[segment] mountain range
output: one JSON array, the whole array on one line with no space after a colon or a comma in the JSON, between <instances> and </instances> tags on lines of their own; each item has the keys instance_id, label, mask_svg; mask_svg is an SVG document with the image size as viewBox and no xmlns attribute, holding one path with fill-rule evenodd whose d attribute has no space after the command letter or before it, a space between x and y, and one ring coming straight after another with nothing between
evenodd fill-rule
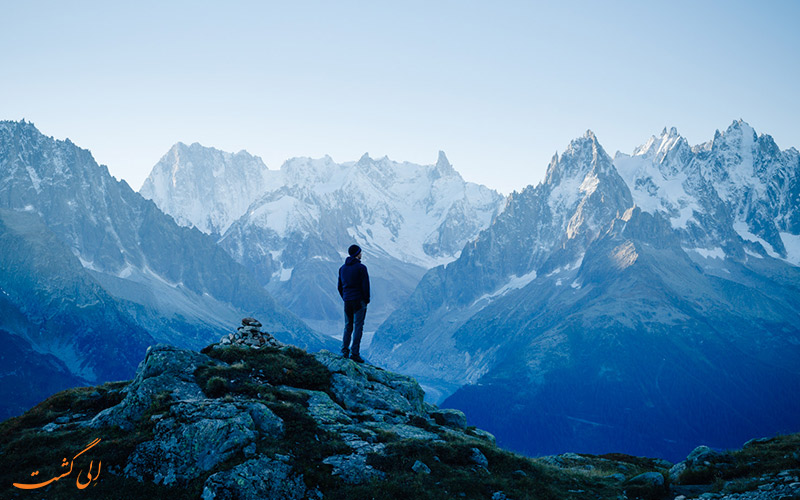
<instances>
[{"instance_id":1,"label":"mountain range","mask_svg":"<svg viewBox=\"0 0 800 500\"><path fill-rule=\"evenodd\" d=\"M228 332L227 326L244 316L258 314L272 333L294 343L317 349L332 345L329 338L314 333L304 323L276 303L248 272L217 245L214 239L196 230L182 227L134 191L123 181L118 181L85 150L68 141L59 141L41 134L32 124L24 122L0 122L0 254L3 264L0 274L0 334L5 338L3 356L12 368L2 374L4 389L23 379L28 390L21 397L4 399L0 418L18 413L56 390L78 384L130 378L147 346L157 341L198 348Z\"/></svg>"},{"instance_id":2,"label":"mountain range","mask_svg":"<svg viewBox=\"0 0 800 500\"><path fill-rule=\"evenodd\" d=\"M653 137L631 155L608 156L593 133L588 132L551 161L544 182L510 195L505 209L452 263L432 269L423 278L407 303L393 313L376 333L369 354L381 364L404 373L414 373L446 406L463 410L475 424L496 434L500 444L534 455L567 450L586 452L621 448L630 453L675 459L700 442L722 448L733 446L744 437L800 428L800 403L790 395L800 390L800 221L800 155L794 148L781 152L770 136L757 134L741 119L706 143L692 148L673 128Z\"/></svg>"},{"instance_id":3,"label":"mountain range","mask_svg":"<svg viewBox=\"0 0 800 500\"><path fill-rule=\"evenodd\" d=\"M335 163L329 156L320 159L294 158L286 161L278 171L269 170L260 159L242 151L234 155L196 144L188 146L179 142L157 163L139 191L180 224L197 228L218 238L219 244L238 262L244 265L283 305L321 332L336 334L341 330L341 300L336 290L337 272L350 245L357 242L364 250L364 262L369 266L374 299L367 317L367 330L373 330L406 299L427 269L456 259L464 245L478 234L502 208L505 199L488 188L464 181L441 151L435 165L420 165L364 155L358 162Z\"/></svg>"},{"instance_id":4,"label":"mountain range","mask_svg":"<svg viewBox=\"0 0 800 500\"><path fill-rule=\"evenodd\" d=\"M374 284L367 330L377 330L366 355L376 364L416 377L434 402L464 411L472 424L495 433L499 444L533 456L568 451L603 453L612 450L676 460L701 443L720 448L737 446L753 437L800 429L800 405L793 396L800 388L800 152L782 149L739 119L704 144L692 146L673 129L666 129L629 154L608 155L592 131L571 142L563 154L554 156L543 181L506 197L462 179L442 152L433 166L370 158L339 164L328 158L294 158L272 172L255 156L178 143L158 163L138 194L113 177L82 148L44 136L27 122L0 122L0 333L4 391L16 383L27 389L23 398L8 394L0 417L16 414L60 388L129 377L147 346L160 341L194 349L220 337L241 316L258 316L277 338L311 349L337 349L333 336L341 327L341 301L336 292L336 272L350 243L360 243Z\"/></svg>"}]
</instances>

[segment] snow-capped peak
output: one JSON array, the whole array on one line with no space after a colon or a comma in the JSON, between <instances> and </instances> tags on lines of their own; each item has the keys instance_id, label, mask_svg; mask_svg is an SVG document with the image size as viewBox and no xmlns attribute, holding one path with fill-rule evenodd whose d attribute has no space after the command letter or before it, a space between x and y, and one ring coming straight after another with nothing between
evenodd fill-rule
<instances>
[{"instance_id":1,"label":"snow-capped peak","mask_svg":"<svg viewBox=\"0 0 800 500\"><path fill-rule=\"evenodd\" d=\"M437 162L434 167L430 170L429 177L432 181L443 177L458 176L460 179L460 176L451 165L443 151L439 151Z\"/></svg>"},{"instance_id":2,"label":"snow-capped peak","mask_svg":"<svg viewBox=\"0 0 800 500\"><path fill-rule=\"evenodd\" d=\"M436 165L436 169L451 169L452 167L444 151L438 151L438 157Z\"/></svg>"},{"instance_id":3,"label":"snow-capped peak","mask_svg":"<svg viewBox=\"0 0 800 500\"><path fill-rule=\"evenodd\" d=\"M742 240L761 244L770 255L784 258L799 227L791 226L794 219L792 194L795 189L797 155L790 150L781 152L770 136L758 136L753 128L744 120L735 120L724 132L716 131L713 140L692 148L673 130L663 132L635 150L633 156L619 155L614 159L616 168L630 188L635 203L645 211L663 213L676 229L689 229L687 237L697 248L721 247L738 244L734 236L737 232Z\"/></svg>"},{"instance_id":4,"label":"snow-capped peak","mask_svg":"<svg viewBox=\"0 0 800 500\"><path fill-rule=\"evenodd\" d=\"M189 146L180 142L172 147L154 167L140 190L140 194L153 201L181 225L196 227L203 232L221 234L239 217L244 213L251 202L270 184L277 180L275 172L270 172L259 157L251 155L243 150L235 154L222 151L195 143Z\"/></svg>"},{"instance_id":5,"label":"snow-capped peak","mask_svg":"<svg viewBox=\"0 0 800 500\"><path fill-rule=\"evenodd\" d=\"M766 186L756 175L754 165L754 157L758 139L755 130L748 124L740 119L732 123L723 134L716 135L711 145L711 153L716 161L704 163L703 174L712 181L720 196L724 200L730 200L735 194L743 189L755 189L760 197L766 194Z\"/></svg>"},{"instance_id":6,"label":"snow-capped peak","mask_svg":"<svg viewBox=\"0 0 800 500\"><path fill-rule=\"evenodd\" d=\"M592 218L582 209L575 211L591 200L597 192L608 194L608 206L601 202L604 207L599 210L605 210L619 200L629 199L629 195L610 158L600 144L593 132L589 129L584 136L571 142L560 158L556 155L551 162L545 180L545 189L550 209L553 214L559 214L559 218L567 214L576 214L571 222L569 235L577 234L576 229L586 224L593 231L598 228L588 223ZM606 196L600 196L601 200Z\"/></svg>"},{"instance_id":7,"label":"snow-capped peak","mask_svg":"<svg viewBox=\"0 0 800 500\"><path fill-rule=\"evenodd\" d=\"M341 170L331 157L327 155L318 159L314 159L306 157L300 157L292 158L284 162L280 169L283 184L293 186L305 184L310 185L333 185L326 188L329 190L341 185L342 179L336 179L336 174Z\"/></svg>"},{"instance_id":8,"label":"snow-capped peak","mask_svg":"<svg viewBox=\"0 0 800 500\"><path fill-rule=\"evenodd\" d=\"M556 186L566 182L572 183L576 181L580 184L590 171L604 171L611 167L611 159L604 150L591 130L587 131L583 136L570 142L568 146L560 158L555 155L548 168L545 178L545 184Z\"/></svg>"},{"instance_id":9,"label":"snow-capped peak","mask_svg":"<svg viewBox=\"0 0 800 500\"><path fill-rule=\"evenodd\" d=\"M682 138L675 127L671 127L669 130L665 127L660 136L652 136L644 145L640 146L633 151L633 156L641 156L653 158L660 162L665 156L681 142Z\"/></svg>"},{"instance_id":10,"label":"snow-capped peak","mask_svg":"<svg viewBox=\"0 0 800 500\"><path fill-rule=\"evenodd\" d=\"M373 161L368 152L365 152L358 161L357 163L362 165L366 165L371 163Z\"/></svg>"},{"instance_id":11,"label":"snow-capped peak","mask_svg":"<svg viewBox=\"0 0 800 500\"><path fill-rule=\"evenodd\" d=\"M665 127L659 136L654 135L644 144L636 148L632 155L618 154L614 160L614 166L629 187L635 205L647 212L661 212L666 213L674 228L684 228L700 205L692 189L687 168L692 162L692 152L686 140L680 135L674 126L669 129Z\"/></svg>"}]
</instances>

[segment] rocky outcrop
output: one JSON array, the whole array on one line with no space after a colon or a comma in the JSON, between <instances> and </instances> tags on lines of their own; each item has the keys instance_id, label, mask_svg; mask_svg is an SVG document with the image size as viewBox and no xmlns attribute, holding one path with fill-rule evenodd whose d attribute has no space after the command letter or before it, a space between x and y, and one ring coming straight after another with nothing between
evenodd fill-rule
<instances>
[{"instance_id":1,"label":"rocky outcrop","mask_svg":"<svg viewBox=\"0 0 800 500\"><path fill-rule=\"evenodd\" d=\"M437 409L435 408L428 412L438 424L459 429L466 429L467 425L467 421L464 413L459 410L449 409Z\"/></svg>"},{"instance_id":2,"label":"rocky outcrop","mask_svg":"<svg viewBox=\"0 0 800 500\"><path fill-rule=\"evenodd\" d=\"M178 496L205 500L363 498L527 498L532 490L546 498L580 499L661 498L668 493L674 496L757 500L795 495L800 489L797 465L800 435L753 441L737 452L720 452L701 446L675 467L666 461L616 454L597 456L573 453L531 460L496 448L492 435L469 426L463 413L427 404L416 380L324 351L311 354L290 345L217 344L197 352L160 344L149 348L132 381L66 391L48 400L19 418L0 424L0 456L14 456L14 461L0 470L0 481L9 484L29 475L45 456L67 456L91 439L99 437L87 459L102 460L104 473L96 485L98 498L117 498L121 490L132 500ZM64 497L60 490L68 481L43 489L44 497ZM243 326L258 328L254 319ZM63 442L64 449L52 448Z\"/></svg>"},{"instance_id":3,"label":"rocky outcrop","mask_svg":"<svg viewBox=\"0 0 800 500\"><path fill-rule=\"evenodd\" d=\"M314 355L316 359L332 373L332 392L347 410L372 412L376 415L396 413L427 416L423 399L425 395L418 383L412 378L383 370L374 366L358 364L326 351Z\"/></svg>"},{"instance_id":4,"label":"rocky outcrop","mask_svg":"<svg viewBox=\"0 0 800 500\"><path fill-rule=\"evenodd\" d=\"M290 465L284 461L261 457L256 459L249 460L228 470L214 474L206 480L201 499L206 500L299 500L309 498L322 498L322 494L317 490L309 491L303 480L303 476L295 473Z\"/></svg>"},{"instance_id":5,"label":"rocky outcrop","mask_svg":"<svg viewBox=\"0 0 800 500\"><path fill-rule=\"evenodd\" d=\"M158 484L186 483L201 476L237 453L252 457L256 452L256 442L259 436L281 436L284 422L261 403L227 403L203 400L177 403L171 407L168 414L161 414L152 416L157 420L153 440L142 443L133 451L124 470L125 475L141 480L148 479Z\"/></svg>"},{"instance_id":6,"label":"rocky outcrop","mask_svg":"<svg viewBox=\"0 0 800 500\"><path fill-rule=\"evenodd\" d=\"M321 498L317 485L307 484L300 464L302 452L274 453L278 449L313 432L313 440L335 442L330 454L319 456L318 466L329 466L330 475L349 485L361 485L386 478L386 473L370 463L383 453L389 442L415 441L443 443L456 438L472 443L472 462L486 466L489 462L477 445L491 443L491 435L467 431L465 416L457 410L443 410L424 402L424 393L415 379L366 364L359 364L324 350L313 355L280 343L260 329L260 321L246 317L236 333L225 337L200 353L162 344L150 347L134 378L122 391L122 401L79 423L82 427L100 430L115 426L131 432L146 426L148 439L139 442L118 472L120 476L164 486L187 486L203 479L202 500L264 498Z\"/></svg>"},{"instance_id":7,"label":"rocky outcrop","mask_svg":"<svg viewBox=\"0 0 800 500\"><path fill-rule=\"evenodd\" d=\"M131 430L154 403L157 397L167 397L169 401L197 401L206 398L195 379L194 372L202 364L215 362L206 356L196 352L160 344L148 348L145 358L138 367L135 378L123 391L126 395L124 400L118 405L101 412L88 423L90 427L97 428L118 426L126 430Z\"/></svg>"},{"instance_id":8,"label":"rocky outcrop","mask_svg":"<svg viewBox=\"0 0 800 500\"><path fill-rule=\"evenodd\" d=\"M669 471L669 478L676 500L685 500L695 498L710 500L762 500L783 499L792 500L800 498L800 440L797 435L756 439L746 442L740 451L721 451L712 449L707 446L698 446L682 461L675 464Z\"/></svg>"},{"instance_id":9,"label":"rocky outcrop","mask_svg":"<svg viewBox=\"0 0 800 500\"><path fill-rule=\"evenodd\" d=\"M677 463L670 469L669 476L672 483L677 484L697 484L713 478L715 474L729 469L732 467L733 458L730 454L717 451L703 445L696 448L689 454L685 460Z\"/></svg>"}]
</instances>

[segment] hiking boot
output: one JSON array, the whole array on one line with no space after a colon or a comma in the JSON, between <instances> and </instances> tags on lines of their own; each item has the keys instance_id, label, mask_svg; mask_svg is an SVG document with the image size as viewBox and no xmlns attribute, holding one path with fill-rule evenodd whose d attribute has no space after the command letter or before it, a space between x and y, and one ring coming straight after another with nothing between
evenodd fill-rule
<instances>
[{"instance_id":1,"label":"hiking boot","mask_svg":"<svg viewBox=\"0 0 800 500\"><path fill-rule=\"evenodd\" d=\"M359 356L361 355L355 354L354 354L350 356L350 358L351 360L357 363L363 363L366 361Z\"/></svg>"},{"instance_id":2,"label":"hiking boot","mask_svg":"<svg viewBox=\"0 0 800 500\"><path fill-rule=\"evenodd\" d=\"M345 349L342 349L341 352L342 357L346 359L350 357L350 353L349 350Z\"/></svg>"}]
</instances>

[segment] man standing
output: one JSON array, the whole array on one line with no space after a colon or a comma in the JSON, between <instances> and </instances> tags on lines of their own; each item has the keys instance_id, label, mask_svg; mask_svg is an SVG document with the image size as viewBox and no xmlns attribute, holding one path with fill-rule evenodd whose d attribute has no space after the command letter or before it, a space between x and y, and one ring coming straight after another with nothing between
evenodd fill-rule
<instances>
[{"instance_id":1,"label":"man standing","mask_svg":"<svg viewBox=\"0 0 800 500\"><path fill-rule=\"evenodd\" d=\"M364 362L360 355L360 346L367 306L370 301L370 287L369 278L366 266L361 263L362 251L358 245L354 244L347 249L349 256L339 270L338 289L340 295L344 301L345 325L343 335L342 355L349 358L358 363Z\"/></svg>"}]
</instances>

